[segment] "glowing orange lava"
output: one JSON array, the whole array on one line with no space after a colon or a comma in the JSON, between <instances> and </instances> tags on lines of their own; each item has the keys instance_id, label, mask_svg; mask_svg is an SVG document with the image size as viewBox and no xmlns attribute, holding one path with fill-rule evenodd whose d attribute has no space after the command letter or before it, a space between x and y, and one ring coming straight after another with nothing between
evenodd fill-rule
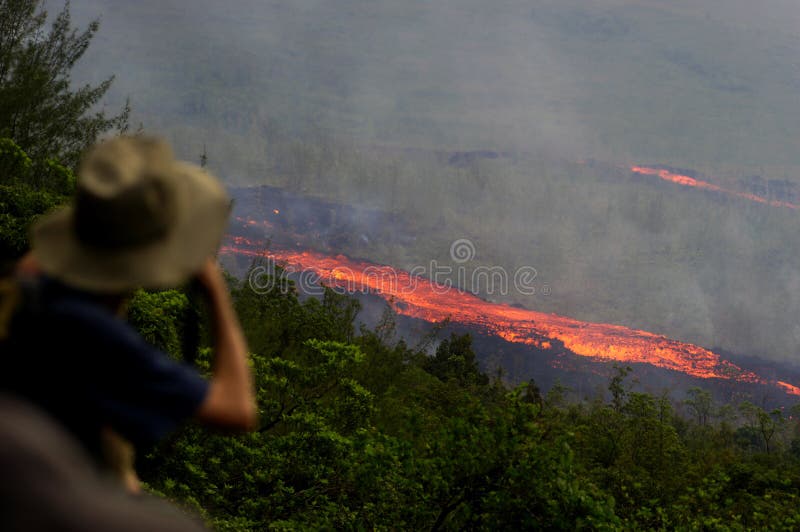
<instances>
[{"instance_id":1,"label":"glowing orange lava","mask_svg":"<svg viewBox=\"0 0 800 532\"><path fill-rule=\"evenodd\" d=\"M776 383L779 387L784 389L788 394L800 396L800 388L797 387L785 382L781 381L776 381Z\"/></svg>"},{"instance_id":2,"label":"glowing orange lava","mask_svg":"<svg viewBox=\"0 0 800 532\"><path fill-rule=\"evenodd\" d=\"M632 166L631 171L638 174L656 176L664 180L672 182L680 185L718 192L760 203L776 207L784 207L794 209L800 209L800 205L794 204L789 202L774 200L770 200L754 194L729 190L705 181L700 180L684 175L674 173L664 169L653 168L640 166Z\"/></svg>"},{"instance_id":3,"label":"glowing orange lava","mask_svg":"<svg viewBox=\"0 0 800 532\"><path fill-rule=\"evenodd\" d=\"M571 318L484 301L474 295L389 266L351 259L343 255L327 255L312 251L280 250L272 249L265 253L257 251L258 247L240 239L235 240L221 252L269 257L295 271L313 271L325 284L351 291L371 292L385 298L398 313L431 322L440 322L447 319L496 335L510 342L520 343L544 349L552 349L556 340L574 354L599 360L629 363L644 363L701 378L713 378L773 385L790 394L800 396L800 388L784 382L768 381L721 358L718 354L696 345L681 342L653 333L617 325L582 322Z\"/></svg>"}]
</instances>

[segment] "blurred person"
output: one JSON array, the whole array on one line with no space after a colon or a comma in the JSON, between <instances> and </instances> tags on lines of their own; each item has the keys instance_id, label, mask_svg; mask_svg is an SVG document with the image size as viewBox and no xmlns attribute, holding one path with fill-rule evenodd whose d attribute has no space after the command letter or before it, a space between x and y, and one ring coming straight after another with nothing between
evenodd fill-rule
<instances>
[{"instance_id":1,"label":"blurred person","mask_svg":"<svg viewBox=\"0 0 800 532\"><path fill-rule=\"evenodd\" d=\"M200 520L153 496L132 497L119 484L99 474L89 457L74 438L46 413L29 402L11 396L0 394L0 475L4 481L0 485L0 530L7 532L58 532L97 531L136 532L140 531L167 532L199 532L207 529Z\"/></svg>"},{"instance_id":2,"label":"blurred person","mask_svg":"<svg viewBox=\"0 0 800 532\"><path fill-rule=\"evenodd\" d=\"M16 278L7 286L0 310L3 368L0 372L0 391L28 400L46 412L71 434L98 464L118 475L130 492L137 492L140 485L133 466L133 448L152 445L190 417L210 426L236 430L253 430L257 417L252 377L247 358L247 347L222 274L214 257L227 223L231 202L220 182L201 168L175 159L168 145L154 137L119 137L100 143L88 151L80 165L72 204L41 218L31 230L31 252L19 262ZM174 360L145 341L124 319L126 301L137 288L173 288L188 281L200 286L209 306L214 344L214 357L211 380L204 379L192 366Z\"/></svg>"}]
</instances>

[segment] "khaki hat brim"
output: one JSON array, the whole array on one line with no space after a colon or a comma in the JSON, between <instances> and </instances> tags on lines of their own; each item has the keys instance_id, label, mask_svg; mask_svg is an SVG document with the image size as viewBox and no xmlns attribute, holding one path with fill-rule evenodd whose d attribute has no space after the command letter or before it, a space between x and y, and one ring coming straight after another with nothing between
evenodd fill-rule
<instances>
[{"instance_id":1,"label":"khaki hat brim","mask_svg":"<svg viewBox=\"0 0 800 532\"><path fill-rule=\"evenodd\" d=\"M32 251L43 272L73 287L98 293L123 293L139 288L167 288L179 285L198 272L206 259L217 251L225 231L230 208L230 200L222 184L199 167L186 163L175 163L176 172L177 202L176 220L170 231L162 238L146 245L128 249L110 250L88 246L79 240L75 230L74 211L72 206L64 207L43 217L33 226L31 234Z\"/></svg>"}]
</instances>

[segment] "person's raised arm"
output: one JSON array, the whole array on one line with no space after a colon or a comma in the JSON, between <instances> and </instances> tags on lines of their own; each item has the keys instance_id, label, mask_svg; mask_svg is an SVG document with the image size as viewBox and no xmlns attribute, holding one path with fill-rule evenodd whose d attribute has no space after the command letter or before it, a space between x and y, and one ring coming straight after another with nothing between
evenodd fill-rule
<instances>
[{"instance_id":1,"label":"person's raised arm","mask_svg":"<svg viewBox=\"0 0 800 532\"><path fill-rule=\"evenodd\" d=\"M196 277L205 290L208 299L215 342L212 372L208 394L197 412L197 418L202 422L222 428L245 430L253 430L257 424L257 411L252 373L247 360L247 345L240 325L234 310L228 289L219 266L214 258L209 258Z\"/></svg>"}]
</instances>

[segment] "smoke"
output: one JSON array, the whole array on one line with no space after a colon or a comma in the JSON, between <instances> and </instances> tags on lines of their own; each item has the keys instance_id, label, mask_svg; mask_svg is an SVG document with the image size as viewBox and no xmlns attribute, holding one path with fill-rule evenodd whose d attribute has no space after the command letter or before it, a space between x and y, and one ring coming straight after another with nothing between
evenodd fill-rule
<instances>
[{"instance_id":1,"label":"smoke","mask_svg":"<svg viewBox=\"0 0 800 532\"><path fill-rule=\"evenodd\" d=\"M340 250L403 267L446 255L450 241L466 237L477 244L479 265L533 266L554 289L551 297L509 297L509 301L586 320L617 323L667 334L684 341L775 358L793 357L800 332L793 318L800 310L800 273L795 265L797 216L699 191L680 191L673 185L630 178L631 164L660 163L695 169L716 182L751 176L795 180L800 168L800 108L797 104L800 7L792 0L771 0L768 6L743 0L554 0L326 1L321 0L216 2L87 0L71 6L76 23L100 16L101 31L74 75L75 83L117 75L108 105L119 105L130 94L134 108L134 124L170 137L180 155L196 161L206 144L211 168L232 183L271 184L302 194L384 210L405 219L411 236L404 243L377 238L374 219L354 220L353 237ZM606 166L577 164L592 157Z\"/></svg>"},{"instance_id":2,"label":"smoke","mask_svg":"<svg viewBox=\"0 0 800 532\"><path fill-rule=\"evenodd\" d=\"M113 97L129 94L139 103L135 110L148 128L165 128L188 123L213 133L212 127L242 134L247 117L258 110L290 131L308 134L310 129L322 129L329 135L355 136L358 140L419 147L527 149L535 145L558 149L564 154L585 153L581 140L583 126L568 102L551 101L554 94L568 95L577 75L536 27L531 7L521 1L489 6L481 2L326 2L311 0L296 2L237 2L235 8L216 2L153 2L119 3L97 0L72 7L77 22L100 16L102 31L77 72L77 79L97 78L113 72L117 77ZM202 115L215 115L221 122L204 123Z\"/></svg>"},{"instance_id":3,"label":"smoke","mask_svg":"<svg viewBox=\"0 0 800 532\"><path fill-rule=\"evenodd\" d=\"M361 143L444 149L541 150L571 159L592 157L613 162L661 161L706 169L715 165L798 164L798 154L769 130L787 127L796 119L791 91L800 81L793 56L798 47L792 36L800 9L787 0L771 2L769 8L742 1L602 1L589 4L575 0L481 2L477 0L337 2L306 0L291 2L245 0L233 6L209 0L123 3L95 0L72 6L78 21L100 16L102 29L75 79L117 75L112 100L133 96L136 116L150 129L172 132L176 142L189 149L188 135L225 147L237 156L257 161L266 151L252 139L274 129L307 138L311 135L352 138ZM770 141L752 139L754 131Z\"/></svg>"}]
</instances>

